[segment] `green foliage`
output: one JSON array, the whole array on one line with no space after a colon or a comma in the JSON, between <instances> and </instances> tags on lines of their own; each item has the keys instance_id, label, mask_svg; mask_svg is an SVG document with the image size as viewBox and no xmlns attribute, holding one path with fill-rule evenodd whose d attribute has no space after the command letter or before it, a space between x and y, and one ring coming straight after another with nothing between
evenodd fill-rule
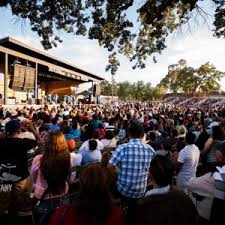
<instances>
[{"instance_id":1,"label":"green foliage","mask_svg":"<svg viewBox=\"0 0 225 225\"><path fill-rule=\"evenodd\" d=\"M109 81L105 80L104 80L100 83L101 87L101 95L107 96L111 96L112 94L112 85Z\"/></svg>"},{"instance_id":2,"label":"green foliage","mask_svg":"<svg viewBox=\"0 0 225 225\"><path fill-rule=\"evenodd\" d=\"M201 90L206 92L211 91L219 90L220 89L220 85L218 82L221 78L225 76L225 73L217 70L216 67L207 62L199 67L196 71L196 80L194 88L195 88L194 90L195 92L198 88Z\"/></svg>"},{"instance_id":3,"label":"green foliage","mask_svg":"<svg viewBox=\"0 0 225 225\"><path fill-rule=\"evenodd\" d=\"M98 41L99 45L105 48L110 52L109 59L109 64L106 69L111 70L111 74L115 74L120 64L117 58L117 53L127 56L133 64L133 68L144 68L147 57L152 56L155 63L156 61L156 55L161 53L166 47L165 43L169 34L174 32L191 19L195 17L195 13L203 12L199 4L202 0L151 0L140 2L132 0L1 0L0 7L6 6L10 7L13 15L26 19L30 21L31 29L40 36L42 45L45 49L49 49L56 45L62 41L60 37L56 35L57 30L62 30L69 33L86 36L90 39L94 39ZM211 0L216 5L214 25L215 26L214 33L216 37L225 37L225 0ZM128 18L127 13L130 8L137 11L135 18Z\"/></svg>"},{"instance_id":4,"label":"green foliage","mask_svg":"<svg viewBox=\"0 0 225 225\"><path fill-rule=\"evenodd\" d=\"M222 72L217 70L215 66L212 65L208 62L200 66L199 68L195 69L191 67L187 66L187 62L185 60L181 60L177 63L179 64L171 65L169 66L168 70L168 74L161 80L160 85L161 85L166 89L171 91L174 93L180 92L191 93L199 91L206 92L218 90L220 90L220 86L219 82L221 78L225 76L225 73Z\"/></svg>"},{"instance_id":5,"label":"green foliage","mask_svg":"<svg viewBox=\"0 0 225 225\"><path fill-rule=\"evenodd\" d=\"M124 100L131 99L132 97L133 92L133 88L132 84L127 81L123 82L119 82L117 85L117 94L120 99Z\"/></svg>"},{"instance_id":6,"label":"green foliage","mask_svg":"<svg viewBox=\"0 0 225 225\"><path fill-rule=\"evenodd\" d=\"M214 24L215 28L214 32L215 36L220 37L225 37L225 1L223 0L212 0L216 3L217 7L215 13L215 17Z\"/></svg>"},{"instance_id":7,"label":"green foliage","mask_svg":"<svg viewBox=\"0 0 225 225\"><path fill-rule=\"evenodd\" d=\"M151 83L146 83L146 85L143 81L139 81L132 83L128 81L123 81L125 82L120 82L116 84L116 92L118 97L122 100L130 100L149 101L154 100L162 98L165 93L165 90L163 86L153 87L152 87ZM105 88L105 86L110 87L111 87L111 85L108 81L104 81L102 82L104 85L100 87L102 87L103 95L108 95L109 92L110 94L110 89ZM108 89L107 90L107 91L104 90Z\"/></svg>"}]
</instances>

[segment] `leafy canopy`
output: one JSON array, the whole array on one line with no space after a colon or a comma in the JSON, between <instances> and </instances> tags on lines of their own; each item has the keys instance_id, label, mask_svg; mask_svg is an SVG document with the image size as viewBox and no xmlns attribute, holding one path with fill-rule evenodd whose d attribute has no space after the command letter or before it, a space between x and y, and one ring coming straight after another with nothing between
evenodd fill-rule
<instances>
[{"instance_id":1,"label":"leafy canopy","mask_svg":"<svg viewBox=\"0 0 225 225\"><path fill-rule=\"evenodd\" d=\"M156 87L152 87L151 83L146 83L146 84L142 81L138 81L132 83L128 81L123 81L125 82L120 82L116 83L115 88L115 93L120 99L125 100L133 100L146 101L158 99L162 98L165 93L165 89L161 86ZM109 81L105 80L101 82L101 94L103 95L110 96L112 93L112 85Z\"/></svg>"},{"instance_id":2,"label":"leafy canopy","mask_svg":"<svg viewBox=\"0 0 225 225\"><path fill-rule=\"evenodd\" d=\"M220 71L216 69L216 67L208 62L204 64L197 68L194 68L188 65L187 61L181 58L177 64L173 64L168 67L168 72L164 78L160 82L156 87L153 87L150 82L146 83L142 81L133 82L126 81L122 82L118 82L113 85L109 81L105 80L101 82L101 95L111 96L113 93L123 100L134 100L145 101L161 99L167 92L180 93L187 93L206 92L219 91L221 87L219 82L225 75L225 73ZM114 85L114 92L111 91Z\"/></svg>"},{"instance_id":3,"label":"leafy canopy","mask_svg":"<svg viewBox=\"0 0 225 225\"><path fill-rule=\"evenodd\" d=\"M60 30L77 35L82 35L98 41L99 45L105 48L110 52L109 59L109 64L106 69L111 70L111 74L115 74L120 64L117 58L117 52L126 56L133 62L133 68L144 68L147 57L152 56L154 61L157 54L161 54L166 47L165 43L169 34L175 31L184 24L188 22L194 16L193 12L197 11L202 15L203 11L199 4L204 0L146 0L142 1L126 0L0 0L0 7L7 6L11 8L12 14L30 21L31 29L39 35L41 39L41 43L45 49L49 49L61 42L60 37L56 35L56 31ZM225 37L225 0L210 0L215 4L214 23L214 35L218 37ZM129 10L135 10L135 18L129 18L128 14Z\"/></svg>"},{"instance_id":4,"label":"leafy canopy","mask_svg":"<svg viewBox=\"0 0 225 225\"><path fill-rule=\"evenodd\" d=\"M179 64L170 65L168 68L168 72L166 76L161 80L160 85L164 87L164 88L173 92L174 93L181 92L190 93L194 93L198 91L203 92L217 91L220 90L220 86L219 82L221 78L225 76L225 73L220 71L216 69L216 67L208 62L202 65L198 68L196 69L187 65L187 62L183 59L182 59L177 63Z\"/></svg>"}]
</instances>

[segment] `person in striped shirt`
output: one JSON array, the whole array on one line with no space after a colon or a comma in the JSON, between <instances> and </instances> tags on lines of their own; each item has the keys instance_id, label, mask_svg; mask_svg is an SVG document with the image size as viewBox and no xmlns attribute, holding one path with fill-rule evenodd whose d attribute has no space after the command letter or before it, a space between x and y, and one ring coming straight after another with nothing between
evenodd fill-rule
<instances>
[{"instance_id":1,"label":"person in striped shirt","mask_svg":"<svg viewBox=\"0 0 225 225\"><path fill-rule=\"evenodd\" d=\"M182 191L183 191L187 194L188 193L188 189L187 188L188 184L192 179L196 177L196 173L200 155L200 152L198 148L194 143L196 138L195 134L189 131L186 135L185 139L186 141L186 145L179 153L177 161L177 168L178 170L176 182L177 182L177 188Z\"/></svg>"}]
</instances>

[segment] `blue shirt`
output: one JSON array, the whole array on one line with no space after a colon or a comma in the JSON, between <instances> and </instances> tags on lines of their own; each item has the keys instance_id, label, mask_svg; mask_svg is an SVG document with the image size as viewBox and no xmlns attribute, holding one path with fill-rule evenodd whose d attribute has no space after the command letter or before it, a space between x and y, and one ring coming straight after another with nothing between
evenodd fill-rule
<instances>
[{"instance_id":1,"label":"blue shirt","mask_svg":"<svg viewBox=\"0 0 225 225\"><path fill-rule=\"evenodd\" d=\"M56 124L51 124L50 126L49 124L48 131L59 131L60 129L60 127Z\"/></svg>"},{"instance_id":2,"label":"blue shirt","mask_svg":"<svg viewBox=\"0 0 225 225\"><path fill-rule=\"evenodd\" d=\"M72 130L71 134L75 135L73 136L76 137L80 137L81 134L80 130Z\"/></svg>"},{"instance_id":3,"label":"blue shirt","mask_svg":"<svg viewBox=\"0 0 225 225\"><path fill-rule=\"evenodd\" d=\"M65 139L70 140L75 138L76 137L72 134L64 134Z\"/></svg>"},{"instance_id":4,"label":"blue shirt","mask_svg":"<svg viewBox=\"0 0 225 225\"><path fill-rule=\"evenodd\" d=\"M119 138L121 139L125 139L126 135L126 133L125 129L120 129L118 135Z\"/></svg>"},{"instance_id":5,"label":"blue shirt","mask_svg":"<svg viewBox=\"0 0 225 225\"><path fill-rule=\"evenodd\" d=\"M97 120L92 120L91 123L92 124L94 129L98 129L100 124L102 124L101 121Z\"/></svg>"},{"instance_id":6,"label":"blue shirt","mask_svg":"<svg viewBox=\"0 0 225 225\"><path fill-rule=\"evenodd\" d=\"M101 151L97 149L93 151L87 150L85 150L81 151L82 159L82 164L86 164L90 163L101 162L102 156Z\"/></svg>"},{"instance_id":7,"label":"blue shirt","mask_svg":"<svg viewBox=\"0 0 225 225\"><path fill-rule=\"evenodd\" d=\"M117 185L118 190L123 196L131 198L139 198L143 197L146 190L147 184L148 174L150 166L151 161L155 155L155 151L152 147L148 145L143 143L140 139L131 139L127 144L123 144L119 146L113 153L109 163L114 166L119 165L119 172L118 176Z\"/></svg>"}]
</instances>

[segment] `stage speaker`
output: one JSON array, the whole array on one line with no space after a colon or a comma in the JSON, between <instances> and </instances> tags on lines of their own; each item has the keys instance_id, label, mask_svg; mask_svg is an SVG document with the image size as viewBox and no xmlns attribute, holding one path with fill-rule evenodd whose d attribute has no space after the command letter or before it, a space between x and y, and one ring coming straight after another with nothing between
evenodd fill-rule
<instances>
[{"instance_id":1,"label":"stage speaker","mask_svg":"<svg viewBox=\"0 0 225 225\"><path fill-rule=\"evenodd\" d=\"M25 73L25 66L18 64L15 63L12 67L11 69L12 75L12 77L10 81L10 88L15 89L22 89L24 85Z\"/></svg>"},{"instance_id":2,"label":"stage speaker","mask_svg":"<svg viewBox=\"0 0 225 225\"><path fill-rule=\"evenodd\" d=\"M31 98L28 98L28 104L31 105L35 104L35 99Z\"/></svg>"},{"instance_id":3,"label":"stage speaker","mask_svg":"<svg viewBox=\"0 0 225 225\"><path fill-rule=\"evenodd\" d=\"M35 69L31 67L26 66L25 69L25 79L23 88L25 91L29 91L33 90L34 86L35 76Z\"/></svg>"},{"instance_id":4,"label":"stage speaker","mask_svg":"<svg viewBox=\"0 0 225 225\"><path fill-rule=\"evenodd\" d=\"M100 84L94 84L93 91L93 95L94 97L102 95L101 94L101 88Z\"/></svg>"},{"instance_id":5,"label":"stage speaker","mask_svg":"<svg viewBox=\"0 0 225 225\"><path fill-rule=\"evenodd\" d=\"M36 99L35 102L35 104L40 105L42 105L42 99Z\"/></svg>"}]
</instances>

